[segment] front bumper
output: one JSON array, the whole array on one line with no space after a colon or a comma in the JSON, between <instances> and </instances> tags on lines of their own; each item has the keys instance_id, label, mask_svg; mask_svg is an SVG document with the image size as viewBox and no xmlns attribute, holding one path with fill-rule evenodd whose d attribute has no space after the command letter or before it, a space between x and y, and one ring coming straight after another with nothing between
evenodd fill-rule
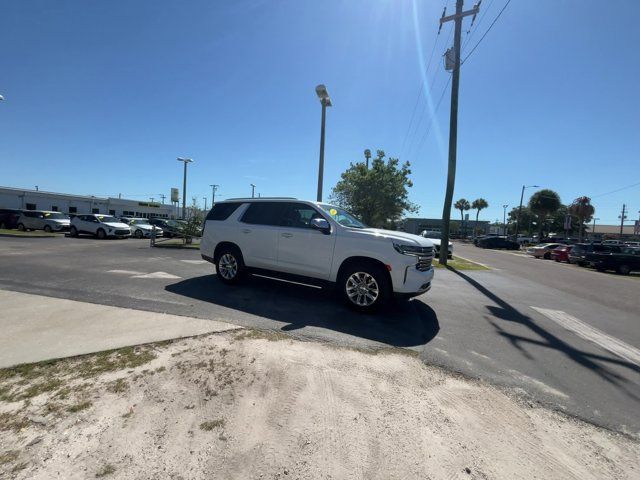
<instances>
[{"instance_id":1,"label":"front bumper","mask_svg":"<svg viewBox=\"0 0 640 480\"><path fill-rule=\"evenodd\" d=\"M423 271L418 269L415 263L409 265L405 265L402 269L398 268L395 272L391 271L394 293L407 296L413 296L425 293L430 290L432 281L435 273L433 265Z\"/></svg>"}]
</instances>

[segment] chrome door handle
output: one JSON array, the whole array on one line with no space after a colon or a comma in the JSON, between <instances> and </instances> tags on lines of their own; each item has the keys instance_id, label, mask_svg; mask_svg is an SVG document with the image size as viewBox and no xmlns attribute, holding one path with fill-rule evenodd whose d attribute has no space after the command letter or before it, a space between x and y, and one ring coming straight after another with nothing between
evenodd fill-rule
<instances>
[{"instance_id":1,"label":"chrome door handle","mask_svg":"<svg viewBox=\"0 0 640 480\"><path fill-rule=\"evenodd\" d=\"M286 238L290 238L294 236L293 235L292 233L282 233L281 236Z\"/></svg>"},{"instance_id":2,"label":"chrome door handle","mask_svg":"<svg viewBox=\"0 0 640 480\"><path fill-rule=\"evenodd\" d=\"M242 229L241 231L246 234L251 232L251 230L249 229Z\"/></svg>"}]
</instances>

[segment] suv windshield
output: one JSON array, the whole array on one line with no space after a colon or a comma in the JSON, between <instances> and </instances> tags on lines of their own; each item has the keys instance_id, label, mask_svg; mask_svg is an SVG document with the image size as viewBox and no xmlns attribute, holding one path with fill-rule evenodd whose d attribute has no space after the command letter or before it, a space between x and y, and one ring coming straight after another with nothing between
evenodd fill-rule
<instances>
[{"instance_id":1,"label":"suv windshield","mask_svg":"<svg viewBox=\"0 0 640 480\"><path fill-rule=\"evenodd\" d=\"M121 222L116 218L112 216L100 215L95 217L101 222L104 223L110 223L114 222L119 223Z\"/></svg>"},{"instance_id":2,"label":"suv windshield","mask_svg":"<svg viewBox=\"0 0 640 480\"><path fill-rule=\"evenodd\" d=\"M325 204L319 204L320 208L330 215L333 219L343 226L355 228L366 228L366 226L352 215L346 211L338 207L333 206Z\"/></svg>"}]
</instances>

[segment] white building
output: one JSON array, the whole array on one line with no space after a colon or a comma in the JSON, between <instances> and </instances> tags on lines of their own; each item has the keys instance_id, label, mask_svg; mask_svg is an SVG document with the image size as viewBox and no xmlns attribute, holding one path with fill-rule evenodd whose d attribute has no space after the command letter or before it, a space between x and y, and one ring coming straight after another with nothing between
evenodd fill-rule
<instances>
[{"instance_id":1,"label":"white building","mask_svg":"<svg viewBox=\"0 0 640 480\"><path fill-rule=\"evenodd\" d=\"M155 202L131 200L111 197L105 198L99 197L67 194L6 187L0 187L0 208L11 208L29 210L35 210L58 211L70 214L76 214L98 213L119 216L124 216L172 218L177 218L177 210L175 206Z\"/></svg>"}]
</instances>

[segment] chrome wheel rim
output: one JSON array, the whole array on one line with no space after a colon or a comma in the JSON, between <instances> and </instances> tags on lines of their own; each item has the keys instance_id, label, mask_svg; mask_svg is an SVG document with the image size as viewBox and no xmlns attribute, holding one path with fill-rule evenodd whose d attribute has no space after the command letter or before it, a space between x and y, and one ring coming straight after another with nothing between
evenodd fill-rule
<instances>
[{"instance_id":1,"label":"chrome wheel rim","mask_svg":"<svg viewBox=\"0 0 640 480\"><path fill-rule=\"evenodd\" d=\"M228 280L232 279L236 276L238 269L238 265L236 260L234 256L227 253L222 256L218 264L218 269L223 278Z\"/></svg>"},{"instance_id":2,"label":"chrome wheel rim","mask_svg":"<svg viewBox=\"0 0 640 480\"><path fill-rule=\"evenodd\" d=\"M374 277L368 273L364 272L356 272L348 277L345 288L348 297L351 302L358 306L370 306L378 300L379 292L379 287Z\"/></svg>"}]
</instances>

